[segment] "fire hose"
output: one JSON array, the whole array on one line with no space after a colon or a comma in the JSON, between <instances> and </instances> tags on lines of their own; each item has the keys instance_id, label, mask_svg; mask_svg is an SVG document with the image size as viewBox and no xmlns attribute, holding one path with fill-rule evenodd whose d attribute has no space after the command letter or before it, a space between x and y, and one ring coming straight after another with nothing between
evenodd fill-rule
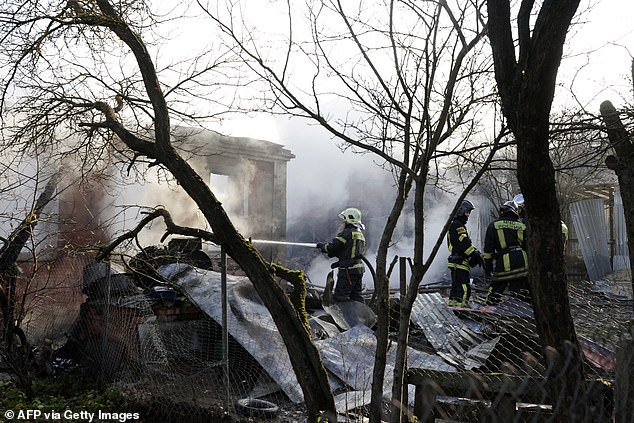
<instances>
[{"instance_id":1,"label":"fire hose","mask_svg":"<svg viewBox=\"0 0 634 423\"><path fill-rule=\"evenodd\" d=\"M253 244L265 244L274 245L297 246L302 247L317 248L317 243L292 242L286 241L263 240L255 239L248 239ZM357 259L361 259L367 266L370 271L372 278L374 288L373 293L372 301L374 300L376 293L376 274L374 269L371 263L367 259L364 255L360 255L354 258ZM330 266L334 269L339 266L337 261Z\"/></svg>"},{"instance_id":2,"label":"fire hose","mask_svg":"<svg viewBox=\"0 0 634 423\"><path fill-rule=\"evenodd\" d=\"M316 248L317 248L317 243L309 243L295 242L281 241L265 240L253 239L249 239L249 241L253 244L266 244L277 245L298 246Z\"/></svg>"}]
</instances>

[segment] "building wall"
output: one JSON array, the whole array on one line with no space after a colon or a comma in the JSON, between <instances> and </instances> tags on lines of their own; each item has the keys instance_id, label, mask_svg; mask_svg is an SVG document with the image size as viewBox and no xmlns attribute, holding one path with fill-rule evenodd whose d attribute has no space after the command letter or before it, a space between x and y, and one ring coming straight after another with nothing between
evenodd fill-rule
<instances>
[{"instance_id":1,"label":"building wall","mask_svg":"<svg viewBox=\"0 0 634 423\"><path fill-rule=\"evenodd\" d=\"M221 192L225 195L221 200L228 214L236 227L246 238L274 240L286 240L287 196L286 192L287 178L287 163L295 156L281 145L266 141L249 138L223 136L212 131L204 131L181 127L176 138L188 145L190 157L188 161L197 172L211 180L211 188L213 192ZM285 247L265 247L259 246L259 250L266 259L283 264L285 257ZM215 187L213 182L216 175L226 175L228 180L225 187Z\"/></svg>"}]
</instances>

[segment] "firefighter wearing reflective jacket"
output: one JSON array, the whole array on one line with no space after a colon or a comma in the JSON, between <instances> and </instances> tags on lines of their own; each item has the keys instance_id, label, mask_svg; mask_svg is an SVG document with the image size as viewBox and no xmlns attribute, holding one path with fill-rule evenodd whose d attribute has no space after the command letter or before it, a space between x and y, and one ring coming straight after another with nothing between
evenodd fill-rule
<instances>
[{"instance_id":1,"label":"firefighter wearing reflective jacket","mask_svg":"<svg viewBox=\"0 0 634 423\"><path fill-rule=\"evenodd\" d=\"M338 215L343 219L344 225L342 230L338 233L334 239L327 243L318 243L317 248L330 257L336 257L340 260L332 265L338 266L337 280L334 292L334 299L337 301L345 301L352 300L364 302L361 292L363 287L362 282L363 275L365 268L364 261L360 258L365 254L366 248L366 243L363 231L365 228L361 220L361 212L355 208L347 208Z\"/></svg>"},{"instance_id":2,"label":"firefighter wearing reflective jacket","mask_svg":"<svg viewBox=\"0 0 634 423\"><path fill-rule=\"evenodd\" d=\"M481 264L482 259L480 253L472 244L467 231L466 226L470 213L474 209L474 205L468 200L464 200L455 215L447 234L447 241L450 254L448 260L448 267L451 273L452 285L449 298L449 305L463 307L467 305L471 294L470 277L470 268Z\"/></svg>"},{"instance_id":3,"label":"firefighter wearing reflective jacket","mask_svg":"<svg viewBox=\"0 0 634 423\"><path fill-rule=\"evenodd\" d=\"M526 242L525 238L526 226L520 219L517 204L513 201L507 201L499 208L500 216L487 227L483 253L485 272L492 277L485 304L492 305L498 304L504 291L508 286L510 294L530 303L530 291L528 283L528 263L526 251Z\"/></svg>"}]
</instances>

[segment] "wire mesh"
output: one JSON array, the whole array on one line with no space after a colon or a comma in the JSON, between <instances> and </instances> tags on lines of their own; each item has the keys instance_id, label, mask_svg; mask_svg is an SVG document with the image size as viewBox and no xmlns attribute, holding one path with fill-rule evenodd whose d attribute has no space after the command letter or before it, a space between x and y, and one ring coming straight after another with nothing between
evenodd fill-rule
<instances>
[{"instance_id":1,"label":"wire mesh","mask_svg":"<svg viewBox=\"0 0 634 423\"><path fill-rule=\"evenodd\" d=\"M242 399L260 399L259 405L277 405L280 412L258 414L257 420L284 422L304 421L303 399L285 347L270 316L246 277L227 275L227 306L221 307L221 273L181 264L162 265L158 270L161 282L153 286L141 285L132 274L118 273L121 269L94 264L87 255L61 260L32 286L37 295L28 296L24 326L33 345L47 344L53 351L52 357L72 359L92 369L95 379L117 387L141 405L146 417L166 421L220 421L226 413L254 413L253 409L244 409ZM518 422L547 421L562 403L561 399L553 399L543 375L548 375L531 309L509 297L494 309L483 307L485 286L475 280L471 308L448 308L445 288L419 293L412 315L408 352L409 381L406 410L423 418L456 421ZM584 404L583 412L597 420L608 419L616 404L617 354L631 333L632 305L631 276L625 274L611 280L569 282L570 307L579 344L583 352L586 380L602 381L602 387L579 382L577 404ZM318 292L310 292L307 301L314 340L329 375L338 410L351 421L360 421L368 415L376 346L374 327L356 326L343 330L321 305ZM384 385L386 414L391 393L396 350L398 299L393 297L393 321ZM227 313L228 351L223 355L222 310ZM627 398L633 393L620 391L619 398ZM415 404L427 395L424 408ZM631 355L620 359L626 368Z\"/></svg>"}]
</instances>

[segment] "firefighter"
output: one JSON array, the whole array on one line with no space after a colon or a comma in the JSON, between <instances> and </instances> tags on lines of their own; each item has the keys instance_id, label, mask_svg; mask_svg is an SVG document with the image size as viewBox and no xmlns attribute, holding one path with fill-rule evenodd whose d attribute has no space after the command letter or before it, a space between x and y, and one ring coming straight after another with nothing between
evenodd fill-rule
<instances>
[{"instance_id":1,"label":"firefighter","mask_svg":"<svg viewBox=\"0 0 634 423\"><path fill-rule=\"evenodd\" d=\"M482 260L481 254L473 245L466 228L466 224L474 205L469 200L463 200L454 217L447 234L448 247L450 254L448 258L448 267L451 273L452 284L448 304L451 306L463 307L467 306L471 294L470 277L470 268L481 264Z\"/></svg>"},{"instance_id":2,"label":"firefighter","mask_svg":"<svg viewBox=\"0 0 634 423\"><path fill-rule=\"evenodd\" d=\"M364 261L360 258L365 254L366 248L366 243L364 233L365 227L361 221L361 212L356 208L347 208L338 215L343 219L343 229L329 243L318 243L317 248L330 257L336 257L340 260L332 265L338 267L337 279L333 298L337 301L347 301L351 300L364 302L363 298L361 294L363 288L362 280L365 269Z\"/></svg>"},{"instance_id":3,"label":"firefighter","mask_svg":"<svg viewBox=\"0 0 634 423\"><path fill-rule=\"evenodd\" d=\"M500 302L502 293L508 287L511 294L525 301L530 302L530 291L528 283L528 261L526 251L526 241L525 237L526 225L520 220L519 211L516 201L507 201L499 208L500 216L487 227L483 252L485 272L492 277L486 300L486 305L494 305Z\"/></svg>"}]
</instances>

